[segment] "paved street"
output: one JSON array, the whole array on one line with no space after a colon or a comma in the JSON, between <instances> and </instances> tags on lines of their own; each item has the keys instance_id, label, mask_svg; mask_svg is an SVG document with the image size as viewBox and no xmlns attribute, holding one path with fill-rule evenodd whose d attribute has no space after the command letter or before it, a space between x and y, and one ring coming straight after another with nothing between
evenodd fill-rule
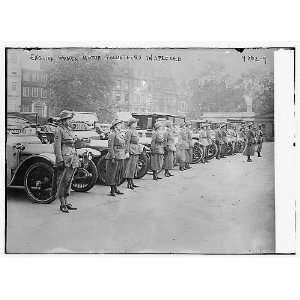
<instances>
[{"instance_id":1,"label":"paved street","mask_svg":"<svg viewBox=\"0 0 300 300\"><path fill-rule=\"evenodd\" d=\"M240 253L273 252L275 243L274 190L273 143L264 143L263 158L254 157L252 164L245 162L245 157L239 154L218 161L214 160L205 165L201 164L193 165L193 169L182 172L172 171L176 176L154 182L151 176L147 175L136 183L141 186L133 191L127 190L125 184L121 188L126 194L114 198L108 196L109 188L98 184L88 193L72 193L71 198L73 205L79 209L66 214L60 213L58 200L48 205L33 204L27 199L24 190L8 191L7 214L7 251L12 253L61 252L120 252L213 253Z\"/></svg>"}]
</instances>

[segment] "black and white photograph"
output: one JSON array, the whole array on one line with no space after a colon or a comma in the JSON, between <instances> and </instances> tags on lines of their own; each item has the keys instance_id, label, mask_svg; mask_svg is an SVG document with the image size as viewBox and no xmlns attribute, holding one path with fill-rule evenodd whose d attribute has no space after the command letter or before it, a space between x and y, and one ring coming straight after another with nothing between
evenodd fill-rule
<instances>
[{"instance_id":1,"label":"black and white photograph","mask_svg":"<svg viewBox=\"0 0 300 300\"><path fill-rule=\"evenodd\" d=\"M6 253L17 254L51 253L55 254L66 253L124 254L128 253L173 254L276 254L276 243L275 163L276 121L274 110L275 94L275 56L279 48L204 48L199 47L181 48L108 48L65 47L53 48L21 48L8 47L5 52L6 68Z\"/></svg>"}]
</instances>

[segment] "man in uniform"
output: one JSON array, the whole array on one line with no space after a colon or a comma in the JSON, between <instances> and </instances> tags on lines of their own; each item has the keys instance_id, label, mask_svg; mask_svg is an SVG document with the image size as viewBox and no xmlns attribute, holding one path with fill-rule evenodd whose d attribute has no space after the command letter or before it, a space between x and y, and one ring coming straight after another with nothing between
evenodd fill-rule
<instances>
[{"instance_id":1,"label":"man in uniform","mask_svg":"<svg viewBox=\"0 0 300 300\"><path fill-rule=\"evenodd\" d=\"M79 159L74 145L75 143L75 139L71 130L70 129L70 121L74 114L70 111L64 110L59 114L60 122L59 126L56 129L54 140L54 151L56 158L56 167L54 179L56 177L58 182L54 182L54 186L57 183L57 194L61 203L60 208L61 212L67 213L71 210L77 209L70 204L72 203L68 203L67 198L70 194L71 185L76 168L80 165ZM55 191L56 185L53 190Z\"/></svg>"}]
</instances>

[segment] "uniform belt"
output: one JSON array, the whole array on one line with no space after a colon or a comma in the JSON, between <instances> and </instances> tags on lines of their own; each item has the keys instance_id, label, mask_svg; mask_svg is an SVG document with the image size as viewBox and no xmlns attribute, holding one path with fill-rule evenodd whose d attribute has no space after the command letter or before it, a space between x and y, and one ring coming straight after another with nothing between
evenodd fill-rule
<instances>
[{"instance_id":1,"label":"uniform belt","mask_svg":"<svg viewBox=\"0 0 300 300\"><path fill-rule=\"evenodd\" d=\"M116 149L123 149L125 147L117 145L113 147Z\"/></svg>"},{"instance_id":2,"label":"uniform belt","mask_svg":"<svg viewBox=\"0 0 300 300\"><path fill-rule=\"evenodd\" d=\"M131 141L130 144L138 145L137 144L139 143L137 142Z\"/></svg>"},{"instance_id":3,"label":"uniform belt","mask_svg":"<svg viewBox=\"0 0 300 300\"><path fill-rule=\"evenodd\" d=\"M65 145L70 146L74 146L74 141L62 141L62 144Z\"/></svg>"}]
</instances>

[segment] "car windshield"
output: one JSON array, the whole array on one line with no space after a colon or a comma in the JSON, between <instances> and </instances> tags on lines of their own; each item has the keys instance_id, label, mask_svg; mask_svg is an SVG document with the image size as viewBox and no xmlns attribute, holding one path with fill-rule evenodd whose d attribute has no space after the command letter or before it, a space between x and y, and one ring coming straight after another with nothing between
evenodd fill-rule
<instances>
[{"instance_id":1,"label":"car windshield","mask_svg":"<svg viewBox=\"0 0 300 300\"><path fill-rule=\"evenodd\" d=\"M98 122L98 118L96 114L94 113L75 113L75 114L72 120L76 122L83 122L91 124L95 124L93 123Z\"/></svg>"}]
</instances>

